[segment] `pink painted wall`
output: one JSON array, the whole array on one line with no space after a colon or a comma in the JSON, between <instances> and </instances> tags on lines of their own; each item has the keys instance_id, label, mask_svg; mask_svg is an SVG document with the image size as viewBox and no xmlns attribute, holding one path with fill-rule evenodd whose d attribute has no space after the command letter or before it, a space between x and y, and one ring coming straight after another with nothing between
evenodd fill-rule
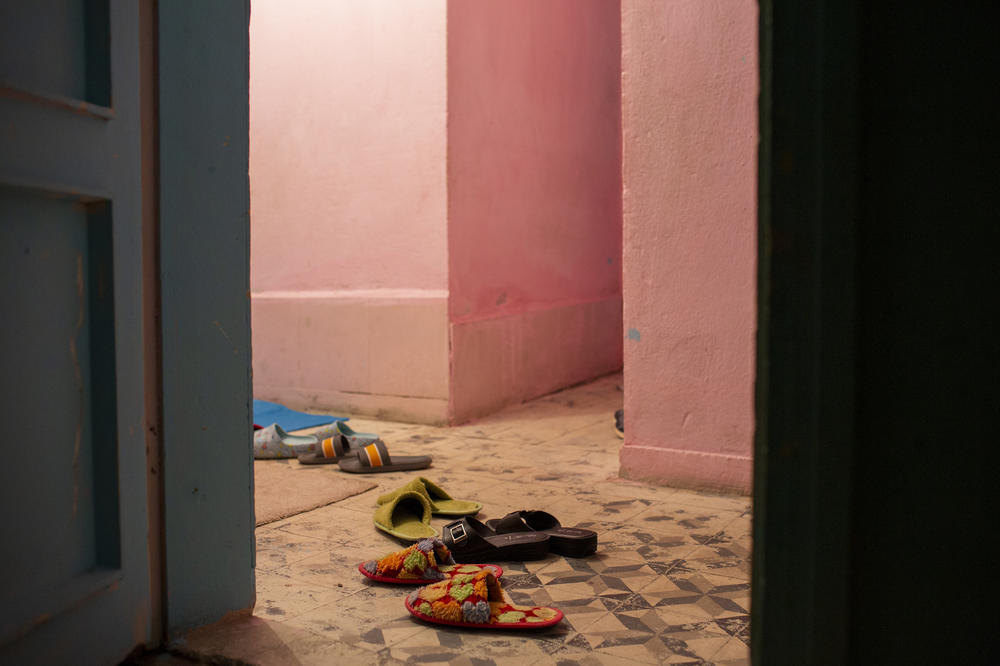
<instances>
[{"instance_id":1,"label":"pink painted wall","mask_svg":"<svg viewBox=\"0 0 1000 666\"><path fill-rule=\"evenodd\" d=\"M614 0L498 0L471 2L452 0L448 5L448 177L449 309L452 325L452 398L455 420L459 421L620 367L621 213L619 3Z\"/></svg>"},{"instance_id":2,"label":"pink painted wall","mask_svg":"<svg viewBox=\"0 0 1000 666\"><path fill-rule=\"evenodd\" d=\"M254 0L250 30L250 73L252 230L252 291L403 288L447 289L446 98L446 0L396 1Z\"/></svg>"},{"instance_id":3,"label":"pink painted wall","mask_svg":"<svg viewBox=\"0 0 1000 666\"><path fill-rule=\"evenodd\" d=\"M250 96L251 270L255 396L294 406L346 414L377 414L396 419L440 423L447 421L449 376L446 143L447 139L446 0L397 1L393 0L254 0L250 29Z\"/></svg>"},{"instance_id":4,"label":"pink painted wall","mask_svg":"<svg viewBox=\"0 0 1000 666\"><path fill-rule=\"evenodd\" d=\"M533 305L616 295L620 290L620 108L619 67L618 2L603 0L496 0L488 2L450 2L449 7L449 223L451 312L453 319L504 313Z\"/></svg>"},{"instance_id":5,"label":"pink painted wall","mask_svg":"<svg viewBox=\"0 0 1000 666\"><path fill-rule=\"evenodd\" d=\"M620 455L623 476L681 485L750 491L752 474L754 343L756 320L756 174L758 70L757 3L752 0L671 0L622 0L622 122L623 126L625 383L626 442Z\"/></svg>"}]
</instances>

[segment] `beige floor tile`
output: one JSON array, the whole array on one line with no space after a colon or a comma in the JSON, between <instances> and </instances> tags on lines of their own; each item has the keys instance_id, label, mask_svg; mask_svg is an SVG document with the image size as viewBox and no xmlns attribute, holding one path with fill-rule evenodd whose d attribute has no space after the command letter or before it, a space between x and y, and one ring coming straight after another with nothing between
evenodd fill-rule
<instances>
[{"instance_id":1,"label":"beige floor tile","mask_svg":"<svg viewBox=\"0 0 1000 666\"><path fill-rule=\"evenodd\" d=\"M678 489L671 498L673 502L689 505L703 510L716 509L743 513L751 510L752 502L749 497L734 495L722 495Z\"/></svg>"},{"instance_id":2,"label":"beige floor tile","mask_svg":"<svg viewBox=\"0 0 1000 666\"><path fill-rule=\"evenodd\" d=\"M577 434L595 425L600 425L603 429L604 416L598 413L593 414L577 415L548 419L526 419L510 422L509 427L489 437L489 439L524 447L539 447L558 439ZM612 431L611 437L615 437Z\"/></svg>"},{"instance_id":3,"label":"beige floor tile","mask_svg":"<svg viewBox=\"0 0 1000 666\"><path fill-rule=\"evenodd\" d=\"M256 580L256 602L254 610L255 615L271 621L281 622L312 609L347 596L352 590L338 587L319 586L311 582L305 582L272 572L257 571Z\"/></svg>"},{"instance_id":4,"label":"beige floor tile","mask_svg":"<svg viewBox=\"0 0 1000 666\"><path fill-rule=\"evenodd\" d=\"M662 502L654 503L633 517L630 523L654 529L662 533L677 534L689 534L700 542L704 542L715 535L720 533L730 524L739 517L739 513L712 508L702 509L675 503L674 498Z\"/></svg>"},{"instance_id":5,"label":"beige floor tile","mask_svg":"<svg viewBox=\"0 0 1000 666\"><path fill-rule=\"evenodd\" d=\"M649 499L655 501L665 501L679 491L677 489L663 486L653 486L620 478L615 475L594 482L591 486L581 490L589 494L597 494L602 496L643 499ZM612 475L617 473L617 465L612 469ZM622 440L618 440L620 446Z\"/></svg>"},{"instance_id":6,"label":"beige floor tile","mask_svg":"<svg viewBox=\"0 0 1000 666\"><path fill-rule=\"evenodd\" d=\"M342 501L285 520L279 529L290 534L312 538L335 544L350 543L357 540L362 528L370 525L370 517L367 522L365 518L343 506ZM369 502L374 503L375 491L369 491L348 499L357 499L363 497Z\"/></svg>"},{"instance_id":7,"label":"beige floor tile","mask_svg":"<svg viewBox=\"0 0 1000 666\"><path fill-rule=\"evenodd\" d=\"M632 523L635 517L646 511L656 503L652 500L637 498L626 498L588 495L570 494L564 491L558 495L553 495L547 506L541 507L558 518L563 525L574 525L584 522L613 522L621 524Z\"/></svg>"},{"instance_id":8,"label":"beige floor tile","mask_svg":"<svg viewBox=\"0 0 1000 666\"><path fill-rule=\"evenodd\" d=\"M234 662L272 666L292 666L300 664L364 664L372 656L342 643L333 643L300 628L256 617L249 617L209 626L190 633L173 643L172 648L182 654L199 656L199 663L230 663Z\"/></svg>"},{"instance_id":9,"label":"beige floor tile","mask_svg":"<svg viewBox=\"0 0 1000 666\"><path fill-rule=\"evenodd\" d=\"M340 551L318 554L277 569L273 573L284 576L313 587L334 589L351 593L364 589L368 581L358 573L358 564L366 558L366 550L340 550Z\"/></svg>"},{"instance_id":10,"label":"beige floor tile","mask_svg":"<svg viewBox=\"0 0 1000 666\"><path fill-rule=\"evenodd\" d=\"M570 647L566 647L551 655L545 661L535 662L539 665L543 664L561 666L572 664L574 666L634 666L643 662L614 655L600 652L584 652Z\"/></svg>"},{"instance_id":11,"label":"beige floor tile","mask_svg":"<svg viewBox=\"0 0 1000 666\"><path fill-rule=\"evenodd\" d=\"M549 663L548 654L561 646L561 641L553 639L553 630L528 631L470 630L420 623L423 631L392 645L386 652L393 657L411 663L465 664L472 666L476 664L491 663L515 666Z\"/></svg>"},{"instance_id":12,"label":"beige floor tile","mask_svg":"<svg viewBox=\"0 0 1000 666\"><path fill-rule=\"evenodd\" d=\"M304 536L278 529L265 531L258 530L256 534L257 549L256 554L256 568L260 570L274 570L320 553L328 552L331 548L330 543L322 539L309 536Z\"/></svg>"}]
</instances>

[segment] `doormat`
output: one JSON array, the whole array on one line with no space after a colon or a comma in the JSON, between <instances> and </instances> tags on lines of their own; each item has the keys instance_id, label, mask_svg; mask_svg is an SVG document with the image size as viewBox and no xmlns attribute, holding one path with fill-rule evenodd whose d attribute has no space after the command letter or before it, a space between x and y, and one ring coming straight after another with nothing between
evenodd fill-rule
<instances>
[{"instance_id":1,"label":"doormat","mask_svg":"<svg viewBox=\"0 0 1000 666\"><path fill-rule=\"evenodd\" d=\"M255 510L257 526L272 522L342 500L374 488L378 484L341 472L336 464L324 466L302 465L295 459L254 460Z\"/></svg>"}]
</instances>

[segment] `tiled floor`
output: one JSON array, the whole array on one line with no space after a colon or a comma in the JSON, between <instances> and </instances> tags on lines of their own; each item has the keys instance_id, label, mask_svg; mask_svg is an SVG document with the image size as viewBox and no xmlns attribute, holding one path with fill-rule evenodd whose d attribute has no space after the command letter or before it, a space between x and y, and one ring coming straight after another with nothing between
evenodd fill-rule
<instances>
[{"instance_id":1,"label":"tiled floor","mask_svg":"<svg viewBox=\"0 0 1000 666\"><path fill-rule=\"evenodd\" d=\"M697 493L624 481L616 477L621 440L613 434L612 412L621 405L621 376L613 376L522 405L475 424L450 429L352 419L354 428L379 430L392 453L430 453L436 462L426 471L373 476L379 488L257 529L257 604L253 618L197 631L178 643L179 649L262 664L517 664L749 664L749 616L750 498ZM436 481L455 497L482 501L481 521L521 508L545 508L567 525L585 525L599 532L599 552L586 559L574 559L551 555L538 562L504 563L503 585L515 602L560 606L567 616L559 626L536 633L470 631L424 624L410 617L402 603L409 588L371 583L356 572L357 563L404 547L371 525L375 498L419 474ZM431 524L439 528L449 519L434 519Z\"/></svg>"}]
</instances>

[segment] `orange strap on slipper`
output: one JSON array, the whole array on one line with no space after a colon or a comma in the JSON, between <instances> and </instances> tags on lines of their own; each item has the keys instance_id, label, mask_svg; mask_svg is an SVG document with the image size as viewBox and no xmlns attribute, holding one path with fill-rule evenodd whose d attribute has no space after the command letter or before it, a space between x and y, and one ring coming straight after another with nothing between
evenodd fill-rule
<instances>
[{"instance_id":1,"label":"orange strap on slipper","mask_svg":"<svg viewBox=\"0 0 1000 666\"><path fill-rule=\"evenodd\" d=\"M343 471L354 473L372 473L402 471L422 469L431 465L431 458L427 456L390 456L385 444L381 439L358 449L355 457L347 456L341 459L338 464Z\"/></svg>"}]
</instances>

